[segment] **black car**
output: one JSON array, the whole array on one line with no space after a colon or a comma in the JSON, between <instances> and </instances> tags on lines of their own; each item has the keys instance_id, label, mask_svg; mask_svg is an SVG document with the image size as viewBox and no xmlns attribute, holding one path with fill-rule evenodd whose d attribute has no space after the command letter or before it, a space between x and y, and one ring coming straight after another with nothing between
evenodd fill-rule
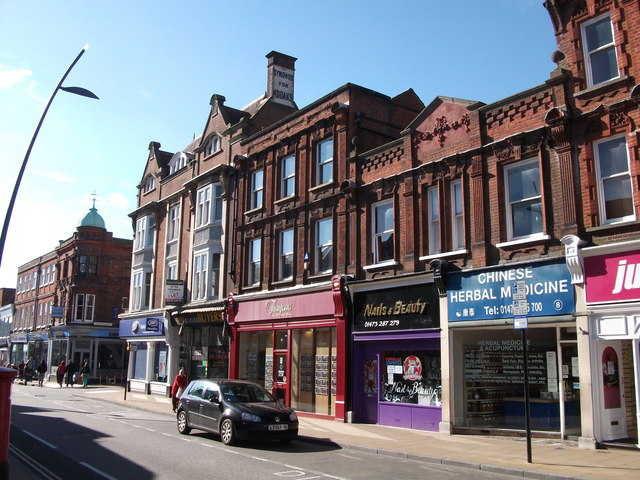
<instances>
[{"instance_id":1,"label":"black car","mask_svg":"<svg viewBox=\"0 0 640 480\"><path fill-rule=\"evenodd\" d=\"M177 429L182 434L187 434L194 428L219 434L223 443L229 445L241 439L275 438L287 443L296 438L298 433L298 420L295 412L277 400L262 387L252 382L239 380L218 380L202 379L192 381L187 387L179 402L177 410Z\"/></svg>"}]
</instances>

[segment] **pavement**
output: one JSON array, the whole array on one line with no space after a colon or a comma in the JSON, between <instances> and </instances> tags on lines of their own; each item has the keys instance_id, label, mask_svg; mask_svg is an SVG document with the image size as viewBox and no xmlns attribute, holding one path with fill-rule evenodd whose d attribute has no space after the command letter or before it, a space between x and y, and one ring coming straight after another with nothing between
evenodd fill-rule
<instances>
[{"instance_id":1,"label":"pavement","mask_svg":"<svg viewBox=\"0 0 640 480\"><path fill-rule=\"evenodd\" d=\"M640 449L611 447L592 450L582 449L573 441L533 438L532 443L532 463L527 462L526 442L525 438L479 436L473 435L449 435L441 433L365 424L352 424L299 415L299 431L300 441L329 443L344 449L351 449L415 461L456 466L535 479L571 480L576 479L628 480L640 478ZM87 388L75 387L69 393L132 408L174 416L169 398L132 392L125 393L123 387L111 385L107 386L91 385ZM9 451L9 480L32 480L38 477ZM48 388L58 388L49 383Z\"/></svg>"}]
</instances>

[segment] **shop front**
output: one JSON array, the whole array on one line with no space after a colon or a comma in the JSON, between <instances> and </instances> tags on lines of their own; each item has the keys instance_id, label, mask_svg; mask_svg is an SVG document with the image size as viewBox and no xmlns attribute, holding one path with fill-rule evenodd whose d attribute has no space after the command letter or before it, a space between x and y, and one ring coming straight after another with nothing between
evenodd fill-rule
<instances>
[{"instance_id":1,"label":"shop front","mask_svg":"<svg viewBox=\"0 0 640 480\"><path fill-rule=\"evenodd\" d=\"M420 275L408 278L347 283L352 302L352 347L353 351L351 403L352 421L358 423L368 423L416 429L437 431L442 416L441 359L438 293L431 276Z\"/></svg>"},{"instance_id":2,"label":"shop front","mask_svg":"<svg viewBox=\"0 0 640 480\"><path fill-rule=\"evenodd\" d=\"M584 263L585 293L590 326L590 336L592 343L593 400L595 421L595 437L597 442L624 441L639 445L640 389L640 242L629 242L624 244L585 248L581 251Z\"/></svg>"},{"instance_id":3,"label":"shop front","mask_svg":"<svg viewBox=\"0 0 640 480\"><path fill-rule=\"evenodd\" d=\"M222 305L187 309L172 312L172 322L177 328L181 343L178 368L185 368L189 380L203 378L228 378L229 344L228 330L225 325L224 312L224 306Z\"/></svg>"},{"instance_id":4,"label":"shop front","mask_svg":"<svg viewBox=\"0 0 640 480\"><path fill-rule=\"evenodd\" d=\"M121 338L126 340L127 344L128 359L126 371L127 387L130 391L143 392L149 394L169 395L171 384L173 380L171 373L176 369L179 346L174 329L167 329L168 320L162 315L124 319L120 320L119 334Z\"/></svg>"},{"instance_id":5,"label":"shop front","mask_svg":"<svg viewBox=\"0 0 640 480\"><path fill-rule=\"evenodd\" d=\"M333 277L331 284L311 289L291 289L279 296L243 295L229 298L229 323L232 331L230 377L254 381L263 386L277 397L300 413L343 420L346 382L346 335L344 315L344 302L341 291L343 277Z\"/></svg>"},{"instance_id":6,"label":"shop front","mask_svg":"<svg viewBox=\"0 0 640 480\"><path fill-rule=\"evenodd\" d=\"M531 428L536 431L554 435L579 435L581 426L580 405L580 382L576 325L572 315L575 310L575 295L569 272L564 261L554 261L508 267L449 273L446 278L449 350L447 354L450 362L449 407L453 431L525 430L525 395L524 366L527 361ZM513 297L516 284L524 282L526 297L523 304ZM519 315L518 329L514 328L514 305L520 308L525 307L526 315Z\"/></svg>"}]
</instances>

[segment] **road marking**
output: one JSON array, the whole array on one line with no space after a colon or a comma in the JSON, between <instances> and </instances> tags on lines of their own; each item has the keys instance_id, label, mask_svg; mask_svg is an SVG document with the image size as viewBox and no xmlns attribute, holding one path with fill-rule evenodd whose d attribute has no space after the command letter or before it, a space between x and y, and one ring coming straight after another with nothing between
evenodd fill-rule
<instances>
[{"instance_id":1,"label":"road marking","mask_svg":"<svg viewBox=\"0 0 640 480\"><path fill-rule=\"evenodd\" d=\"M30 468L39 474L43 480L63 480L41 464L34 460L31 455L29 455L17 448L13 445L9 445L9 449L13 455Z\"/></svg>"},{"instance_id":2,"label":"road marking","mask_svg":"<svg viewBox=\"0 0 640 480\"><path fill-rule=\"evenodd\" d=\"M342 453L338 453L338 455L346 458L358 460L364 460L363 458L351 455L344 454Z\"/></svg>"},{"instance_id":3,"label":"road marking","mask_svg":"<svg viewBox=\"0 0 640 480\"><path fill-rule=\"evenodd\" d=\"M100 470L85 462L78 462L82 465L96 473L101 476L109 480L119 480L116 478L111 476Z\"/></svg>"},{"instance_id":4,"label":"road marking","mask_svg":"<svg viewBox=\"0 0 640 480\"><path fill-rule=\"evenodd\" d=\"M56 449L58 448L54 445L37 436L26 430L22 430L23 434L24 433L47 446L52 449Z\"/></svg>"}]
</instances>

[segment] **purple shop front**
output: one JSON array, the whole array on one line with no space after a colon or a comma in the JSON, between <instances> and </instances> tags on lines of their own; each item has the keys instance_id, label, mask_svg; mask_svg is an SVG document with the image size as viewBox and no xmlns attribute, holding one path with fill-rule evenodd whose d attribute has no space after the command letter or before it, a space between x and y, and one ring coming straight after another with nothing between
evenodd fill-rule
<instances>
[{"instance_id":1,"label":"purple shop front","mask_svg":"<svg viewBox=\"0 0 640 480\"><path fill-rule=\"evenodd\" d=\"M356 284L349 285L353 301L353 342L352 421L424 430L437 431L441 420L441 387L439 305L437 291L434 284L423 279L417 283L400 285L387 282Z\"/></svg>"}]
</instances>

